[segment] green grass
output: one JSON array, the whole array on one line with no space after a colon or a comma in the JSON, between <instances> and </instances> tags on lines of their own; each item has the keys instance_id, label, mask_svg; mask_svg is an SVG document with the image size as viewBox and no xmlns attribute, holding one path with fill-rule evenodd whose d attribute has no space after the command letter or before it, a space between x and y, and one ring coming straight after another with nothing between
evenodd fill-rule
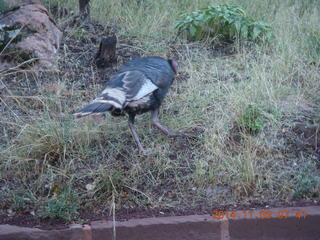
<instances>
[{"instance_id":1,"label":"green grass","mask_svg":"<svg viewBox=\"0 0 320 240\"><path fill-rule=\"evenodd\" d=\"M244 111L237 122L238 127L243 131L247 132L248 133L254 133L262 131L264 127L264 121L262 117L262 112L260 108L254 105L249 105Z\"/></svg>"},{"instance_id":2,"label":"green grass","mask_svg":"<svg viewBox=\"0 0 320 240\"><path fill-rule=\"evenodd\" d=\"M73 57L73 52L65 45L59 56L60 71L49 74L41 72L34 74L13 74L19 85L12 85L6 82L12 94L1 95L1 134L6 137L0 142L0 195L5 200L0 203L1 209L10 209L16 213L35 211L37 216L58 217L71 221L81 209L94 212L109 212L115 198L116 209L140 207L144 208L183 209L199 205L210 207L227 204L247 205L256 200L269 203L291 201L288 196L293 195L296 200L319 199L319 170L316 163L316 155L309 152L312 147L305 145L298 154L294 139L299 138L293 127L298 123L308 125L310 121L319 122L318 97L320 86L318 39L320 16L319 3L315 1L304 2L287 0L222 1L154 1L148 0L136 1L94 0L91 7L92 18L106 25L115 27L119 40L131 40L134 45L125 48L129 51L137 51L144 56L157 55L177 58L180 66L178 76L161 110L161 121L171 128L198 136L194 139L176 139L168 138L152 128L147 114L137 118L137 130L143 144L150 153L148 157L140 157L128 128L126 118L114 118L108 115L105 120L97 123L88 118L74 120L70 113L90 100L102 90L104 84L96 82L97 76L95 69L81 65L82 56ZM223 55L223 50L202 42L188 42L178 38L174 26L181 13L189 13L196 9L219 4L238 4L246 11L247 15L270 23L274 32L274 37L269 44L232 44L232 54ZM72 45L80 45L82 39L90 39L85 31L75 27L65 32L65 39L72 39ZM63 6L72 7L77 11L77 7L72 0L65 2ZM59 24L64 24L68 19L64 17L56 19ZM90 48L84 55L93 56ZM85 91L80 85L87 83ZM68 72L61 67L68 65ZM55 86L48 87L48 81ZM75 195L79 201L73 202Z\"/></svg>"}]
</instances>

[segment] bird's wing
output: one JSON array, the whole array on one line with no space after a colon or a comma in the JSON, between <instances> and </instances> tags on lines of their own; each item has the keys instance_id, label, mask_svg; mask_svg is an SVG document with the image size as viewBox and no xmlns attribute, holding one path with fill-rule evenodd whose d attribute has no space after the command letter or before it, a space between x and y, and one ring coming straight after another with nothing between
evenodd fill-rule
<instances>
[{"instance_id":1,"label":"bird's wing","mask_svg":"<svg viewBox=\"0 0 320 240\"><path fill-rule=\"evenodd\" d=\"M146 64L144 64L143 69L144 67L144 71L147 76L154 84L160 88L169 88L172 83L174 76L172 69L167 60L157 57L150 57Z\"/></svg>"},{"instance_id":2,"label":"bird's wing","mask_svg":"<svg viewBox=\"0 0 320 240\"><path fill-rule=\"evenodd\" d=\"M112 105L116 108L122 108L126 100L126 95L124 91L120 88L115 88L109 87L107 86L103 91L93 102L108 103Z\"/></svg>"},{"instance_id":3,"label":"bird's wing","mask_svg":"<svg viewBox=\"0 0 320 240\"><path fill-rule=\"evenodd\" d=\"M93 102L106 103L113 105L116 108L122 109L128 102L135 101L141 99L154 91L159 88L142 72L137 70L131 70L118 73L113 76L110 80L109 84L107 86L103 91Z\"/></svg>"},{"instance_id":4,"label":"bird's wing","mask_svg":"<svg viewBox=\"0 0 320 240\"><path fill-rule=\"evenodd\" d=\"M158 89L158 85L157 87L143 72L136 70L132 70L134 71L127 71L122 73L123 77L122 80L123 84L123 88L126 94L126 100L129 101L133 101L138 100Z\"/></svg>"},{"instance_id":5,"label":"bird's wing","mask_svg":"<svg viewBox=\"0 0 320 240\"><path fill-rule=\"evenodd\" d=\"M136 59L129 61L122 65L119 70L117 75L128 73L126 76L130 78L130 81L139 81L139 79L149 79L153 84L159 88L169 88L173 82L174 74L172 68L167 60L160 57L149 57Z\"/></svg>"}]
</instances>

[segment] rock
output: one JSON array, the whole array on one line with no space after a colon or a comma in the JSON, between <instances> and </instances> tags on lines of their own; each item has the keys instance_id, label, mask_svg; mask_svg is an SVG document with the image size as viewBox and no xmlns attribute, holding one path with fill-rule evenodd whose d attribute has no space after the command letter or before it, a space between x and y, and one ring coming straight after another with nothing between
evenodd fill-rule
<instances>
[{"instance_id":1,"label":"rock","mask_svg":"<svg viewBox=\"0 0 320 240\"><path fill-rule=\"evenodd\" d=\"M24 67L32 65L30 64L21 64L27 62L33 62L35 68L42 68L49 69L53 67L55 58L54 57L58 51L63 34L58 28L55 23L50 17L46 8L39 4L35 4L23 4L13 9L0 18L0 52L2 52L0 58L0 71L5 69L14 67L20 64Z\"/></svg>"}]
</instances>

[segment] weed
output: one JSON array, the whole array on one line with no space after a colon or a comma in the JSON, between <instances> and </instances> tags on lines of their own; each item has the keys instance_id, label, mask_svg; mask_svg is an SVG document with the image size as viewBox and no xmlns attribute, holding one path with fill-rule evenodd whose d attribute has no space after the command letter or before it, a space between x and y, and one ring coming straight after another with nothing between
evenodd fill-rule
<instances>
[{"instance_id":1,"label":"weed","mask_svg":"<svg viewBox=\"0 0 320 240\"><path fill-rule=\"evenodd\" d=\"M43 203L42 208L42 217L47 218L58 218L66 221L70 221L74 219L80 206L81 200L80 202L78 194L74 191L68 188L65 188L61 193L57 194L54 195Z\"/></svg>"},{"instance_id":2,"label":"weed","mask_svg":"<svg viewBox=\"0 0 320 240\"><path fill-rule=\"evenodd\" d=\"M265 124L263 119L262 110L258 107L255 105L248 105L250 106L246 107L240 118L237 122L239 128L245 132L251 133L255 133L259 132L263 130Z\"/></svg>"},{"instance_id":3,"label":"weed","mask_svg":"<svg viewBox=\"0 0 320 240\"><path fill-rule=\"evenodd\" d=\"M38 200L34 195L34 194L28 191L22 189L18 189L17 191L11 193L12 197L13 200L11 205L10 208L12 210L15 212L29 212L33 209L34 205L36 205L38 204Z\"/></svg>"},{"instance_id":4,"label":"weed","mask_svg":"<svg viewBox=\"0 0 320 240\"><path fill-rule=\"evenodd\" d=\"M296 177L297 181L297 183L296 187L294 191L294 196L298 198L313 197L319 197L320 195L320 177L313 174L313 169L316 167L314 162L307 162L302 168Z\"/></svg>"},{"instance_id":5,"label":"weed","mask_svg":"<svg viewBox=\"0 0 320 240\"><path fill-rule=\"evenodd\" d=\"M272 33L272 29L270 25L262 21L256 21L246 16L244 10L239 6L217 5L219 6L210 6L206 8L194 11L190 14L185 14L181 15L181 20L177 22L176 27L181 35L184 31L189 39L200 39L206 36L221 39L224 41L233 41L240 38L244 40L256 41L264 39L270 40Z\"/></svg>"}]
</instances>

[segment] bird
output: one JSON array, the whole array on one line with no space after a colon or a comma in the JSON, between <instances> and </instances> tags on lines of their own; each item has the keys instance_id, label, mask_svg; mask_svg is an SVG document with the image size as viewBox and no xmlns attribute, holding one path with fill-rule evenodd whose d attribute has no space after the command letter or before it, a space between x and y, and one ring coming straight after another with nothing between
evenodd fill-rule
<instances>
[{"instance_id":1,"label":"bird","mask_svg":"<svg viewBox=\"0 0 320 240\"><path fill-rule=\"evenodd\" d=\"M177 73L178 63L172 59L167 59L157 56L150 56L131 60L123 64L116 73L111 76L110 80L100 95L81 109L72 114L76 117L82 117L90 115L100 114L106 112L110 112L112 116L123 116L128 115L128 126L140 152L147 156L147 152L142 145L134 125L136 115L142 114L147 112L151 112L151 120L152 124L164 133L173 137L183 135L174 131L159 123L159 109L172 84Z\"/></svg>"}]
</instances>

